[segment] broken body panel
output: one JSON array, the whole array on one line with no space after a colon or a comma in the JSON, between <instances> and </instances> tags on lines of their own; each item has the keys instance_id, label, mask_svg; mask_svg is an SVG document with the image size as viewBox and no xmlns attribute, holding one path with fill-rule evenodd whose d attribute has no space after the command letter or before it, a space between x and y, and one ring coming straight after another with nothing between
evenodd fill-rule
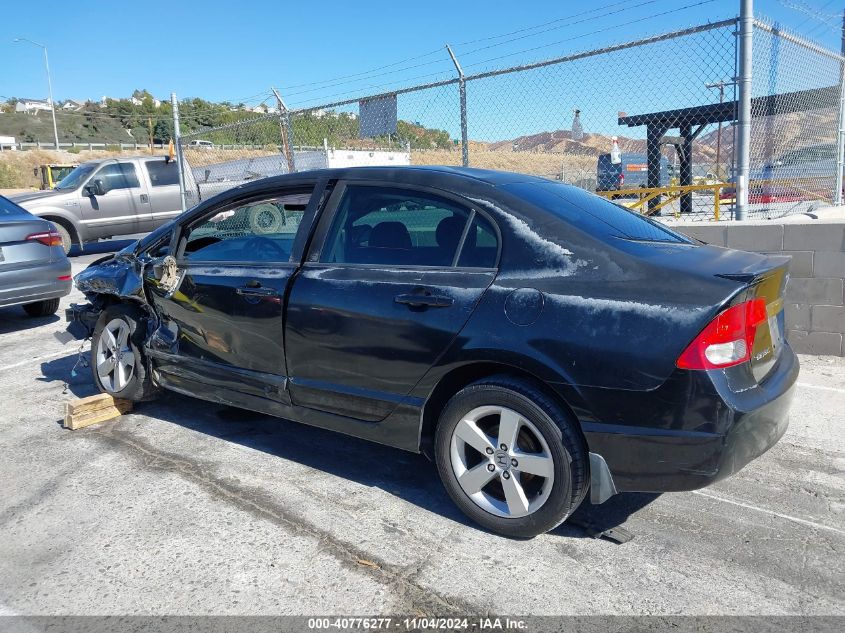
<instances>
[{"instance_id":1,"label":"broken body panel","mask_svg":"<svg viewBox=\"0 0 845 633\"><path fill-rule=\"evenodd\" d=\"M700 244L654 223L626 226L630 212L576 189L523 175L447 168L405 169L358 168L282 176L238 187L194 208L129 249L80 273L75 280L92 305L73 308L68 316L91 330L100 310L114 300L136 303L147 315L145 350L151 375L158 384L178 392L312 424L408 450L429 452L436 413L450 387L479 371L517 371L545 385L578 419L593 458L595 487L607 492L593 497L596 502L614 491L662 491L698 488L730 474L773 445L786 430L788 405L798 370L797 359L783 339L782 293L786 282L786 260ZM340 191L346 183L385 183L439 193L490 219L496 228L500 254L495 269L340 266L321 261L321 251ZM288 262L194 264L179 257L180 228L239 200L305 184L314 188ZM764 298L769 312L755 339L750 362L712 371L679 369L675 363L686 347L718 313L751 297ZM448 300L447 308L413 308L393 298L415 289ZM253 281L260 281L261 293L240 294Z\"/></svg>"}]
</instances>

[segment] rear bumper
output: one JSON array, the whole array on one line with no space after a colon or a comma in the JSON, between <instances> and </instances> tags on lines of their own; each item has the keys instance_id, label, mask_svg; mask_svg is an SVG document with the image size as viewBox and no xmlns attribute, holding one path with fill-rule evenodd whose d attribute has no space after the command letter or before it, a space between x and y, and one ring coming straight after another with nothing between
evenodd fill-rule
<instances>
[{"instance_id":1,"label":"rear bumper","mask_svg":"<svg viewBox=\"0 0 845 633\"><path fill-rule=\"evenodd\" d=\"M726 428L724 434L690 430L660 429L618 425L586 424L584 429L590 452L600 455L606 462L616 489L620 492L657 492L686 491L701 488L732 475L774 446L787 430L789 410L799 369L798 359L787 345L779 359L777 368L761 385L746 392L734 393L728 389L729 378L723 372L711 377L720 397L713 409L720 411L721 422Z\"/></svg>"},{"instance_id":2,"label":"rear bumper","mask_svg":"<svg viewBox=\"0 0 845 633\"><path fill-rule=\"evenodd\" d=\"M19 305L62 297L70 293L72 286L72 282L69 278L71 271L70 261L64 258L59 261L30 268L0 272L0 307ZM58 280L63 276L67 276L68 280Z\"/></svg>"}]
</instances>

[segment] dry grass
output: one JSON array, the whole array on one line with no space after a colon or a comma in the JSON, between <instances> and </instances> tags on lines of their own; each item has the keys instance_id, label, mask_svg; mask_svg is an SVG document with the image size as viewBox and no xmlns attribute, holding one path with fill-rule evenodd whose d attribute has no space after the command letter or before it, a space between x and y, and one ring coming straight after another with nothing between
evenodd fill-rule
<instances>
[{"instance_id":1,"label":"dry grass","mask_svg":"<svg viewBox=\"0 0 845 633\"><path fill-rule=\"evenodd\" d=\"M40 185L40 177L37 170L40 165L47 164L75 164L92 160L123 155L137 155L144 154L143 150L108 151L104 150L83 150L78 153L73 153L65 151L41 150L30 150L26 151L5 151L0 153L0 187L11 189L37 189ZM167 150L155 150L155 154L162 155Z\"/></svg>"},{"instance_id":2,"label":"dry grass","mask_svg":"<svg viewBox=\"0 0 845 633\"><path fill-rule=\"evenodd\" d=\"M569 183L582 178L595 177L596 157L540 152L516 152L501 150L490 150L483 144L473 144L470 153L470 164L474 167L510 171L563 179ZM104 150L83 150L76 154L64 151L32 150L0 153L0 188L16 189L39 188L40 180L36 170L41 164L56 163L81 163L86 161L123 155L147 155L143 150L108 151ZM235 150L209 149L185 149L185 158L193 168L239 159L278 155L278 149L269 146L263 149L239 149ZM457 147L446 150L424 150L411 152L411 162L415 165L461 165L461 149ZM166 150L157 149L154 155L164 155Z\"/></svg>"},{"instance_id":3,"label":"dry grass","mask_svg":"<svg viewBox=\"0 0 845 633\"><path fill-rule=\"evenodd\" d=\"M555 153L495 151L473 147L470 152L470 166L480 168L517 172L554 178L562 175L566 181L594 176L596 171L596 158L588 156L577 156ZM412 152L411 159L413 165L461 165L461 154L459 150L426 150Z\"/></svg>"}]
</instances>

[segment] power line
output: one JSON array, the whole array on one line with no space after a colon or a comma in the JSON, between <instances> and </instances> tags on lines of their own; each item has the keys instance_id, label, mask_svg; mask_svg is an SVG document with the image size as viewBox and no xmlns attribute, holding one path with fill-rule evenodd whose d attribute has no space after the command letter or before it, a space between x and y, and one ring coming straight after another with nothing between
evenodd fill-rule
<instances>
[{"instance_id":1,"label":"power line","mask_svg":"<svg viewBox=\"0 0 845 633\"><path fill-rule=\"evenodd\" d=\"M607 27L554 42L488 59L466 65L466 67L470 67L477 66L510 57L566 43L619 28L620 25L613 25ZM637 19L625 22L624 26L641 22L679 12L687 9L712 3L717 0L700 0L700 1L647 16Z\"/></svg>"},{"instance_id":2,"label":"power line","mask_svg":"<svg viewBox=\"0 0 845 633\"><path fill-rule=\"evenodd\" d=\"M554 46L611 30L620 28L620 25L616 24L607 27L562 40L484 60L465 65L465 67L477 66L505 58ZM396 81L362 87L354 92L347 91L321 96L319 100L332 99L371 89L383 89L401 83L406 84L415 80L428 79L438 76L442 76L445 71L429 73ZM647 16L638 19L625 22L622 26L632 24L683 11L687 9L712 3L717 0L700 0L700 1ZM305 99L307 100L292 103L291 105L302 106L316 99Z\"/></svg>"},{"instance_id":3,"label":"power line","mask_svg":"<svg viewBox=\"0 0 845 633\"><path fill-rule=\"evenodd\" d=\"M372 79L436 64L448 64L451 70L451 65L446 58L424 62L376 74L371 73L380 70L396 66L406 62L424 58L436 53L442 54L443 48L428 53L373 69L350 75L338 77L334 80L327 80L284 87L285 90L298 87L309 87L309 89L285 94L286 98L302 95L356 82L361 78ZM595 18L585 18L580 20L570 21L574 18L602 11L625 4L623 8L605 13L602 17L613 15L664 0L644 0L638 4L630 5L626 2L618 2L522 29L512 32L466 42L459 45L499 38L569 20L568 22L539 31L475 49L461 54L465 56L523 39L539 35L568 26L573 26Z\"/></svg>"}]
</instances>

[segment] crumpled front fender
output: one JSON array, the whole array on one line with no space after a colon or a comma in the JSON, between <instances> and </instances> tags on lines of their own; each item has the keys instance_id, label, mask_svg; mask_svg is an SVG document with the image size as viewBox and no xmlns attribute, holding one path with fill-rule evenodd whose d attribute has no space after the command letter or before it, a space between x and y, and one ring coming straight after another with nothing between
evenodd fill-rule
<instances>
[{"instance_id":1,"label":"crumpled front fender","mask_svg":"<svg viewBox=\"0 0 845 633\"><path fill-rule=\"evenodd\" d=\"M81 291L91 300L91 295L110 295L138 302L146 306L147 302L143 289L143 266L135 257L116 257L100 264L91 266L78 274L74 279L77 288Z\"/></svg>"}]
</instances>

